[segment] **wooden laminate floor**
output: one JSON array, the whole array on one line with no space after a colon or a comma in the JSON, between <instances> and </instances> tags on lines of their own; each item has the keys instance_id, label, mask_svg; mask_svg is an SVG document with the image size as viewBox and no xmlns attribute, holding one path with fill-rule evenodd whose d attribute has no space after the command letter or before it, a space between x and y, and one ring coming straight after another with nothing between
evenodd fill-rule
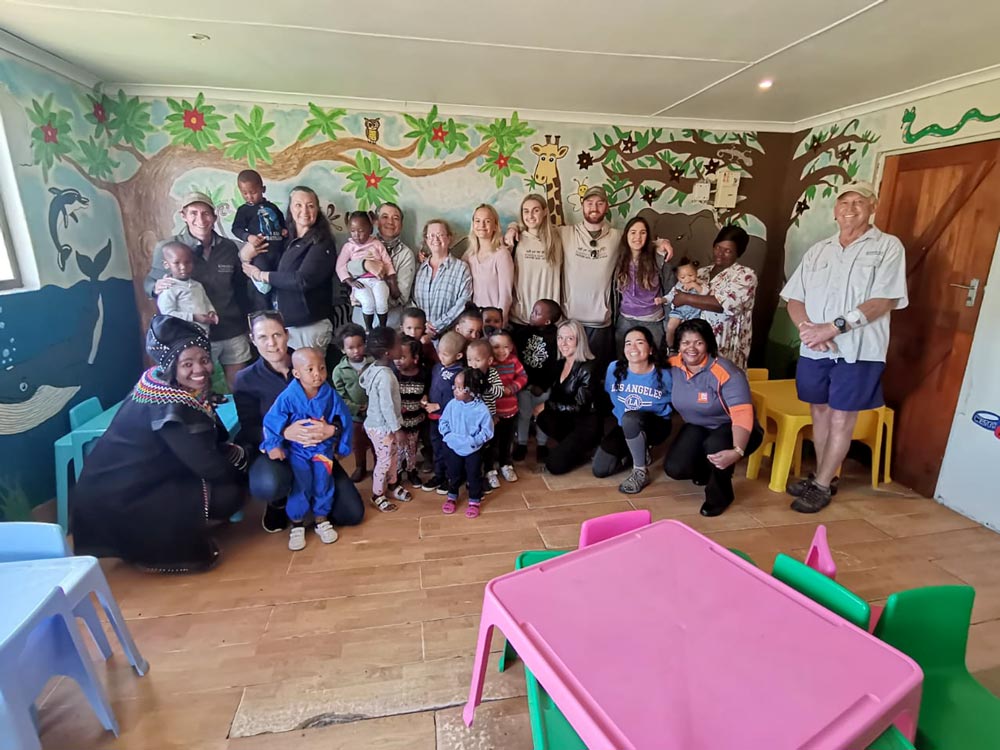
<instances>
[{"instance_id":1,"label":"wooden laminate floor","mask_svg":"<svg viewBox=\"0 0 1000 750\"><path fill-rule=\"evenodd\" d=\"M122 729L120 739L103 732L75 684L66 679L50 683L39 711L43 745L48 750L101 748L213 750L404 750L527 750L531 745L522 667L487 675L485 701L471 730L462 724L484 582L512 568L516 554L525 549L574 547L583 519L632 508L650 508L655 519L677 517L721 543L747 551L765 568L779 551L803 558L816 523L826 523L839 570L838 580L875 603L899 589L932 584L971 583L977 591L968 658L970 668L996 693L1000 686L1000 536L928 499L916 497L896 484L872 491L865 468L852 463L833 504L818 516L803 516L788 509L788 498L768 491L765 480L739 480L737 503L720 518L701 518L699 488L666 479L657 463L654 483L639 496L627 498L616 491L617 480L594 480L587 467L565 477L541 476L530 462L519 467L521 480L489 495L477 520L440 514L441 495L421 492L394 514L370 511L361 527L341 529L338 543L325 547L311 531L305 551L290 553L286 534L266 535L259 526L259 509L251 509L243 523L220 529L224 560L214 571L203 575L170 577L141 574L116 561L105 561L107 575L137 642L152 666L145 678L136 677L119 651L99 668Z\"/></svg>"}]
</instances>

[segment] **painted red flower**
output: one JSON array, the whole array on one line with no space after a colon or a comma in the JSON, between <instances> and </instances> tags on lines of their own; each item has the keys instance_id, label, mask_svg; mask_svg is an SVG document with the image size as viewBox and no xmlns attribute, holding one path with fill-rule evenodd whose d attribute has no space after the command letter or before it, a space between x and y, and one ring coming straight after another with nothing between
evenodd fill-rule
<instances>
[{"instance_id":1,"label":"painted red flower","mask_svg":"<svg viewBox=\"0 0 1000 750\"><path fill-rule=\"evenodd\" d=\"M375 188L377 189L383 177L378 176L374 171L372 173L364 175L366 182L366 186L369 188Z\"/></svg>"},{"instance_id":2,"label":"painted red flower","mask_svg":"<svg viewBox=\"0 0 1000 750\"><path fill-rule=\"evenodd\" d=\"M40 128L43 134L45 144L46 143L58 143L58 130L49 123Z\"/></svg>"},{"instance_id":3,"label":"painted red flower","mask_svg":"<svg viewBox=\"0 0 1000 750\"><path fill-rule=\"evenodd\" d=\"M204 127L205 122L204 115L202 112L196 109L189 110L184 110L184 120L183 124L185 128L194 131L201 131Z\"/></svg>"},{"instance_id":4,"label":"painted red flower","mask_svg":"<svg viewBox=\"0 0 1000 750\"><path fill-rule=\"evenodd\" d=\"M498 168L503 169L507 167L509 162L509 156L506 156L500 153L494 163L496 164Z\"/></svg>"},{"instance_id":5,"label":"painted red flower","mask_svg":"<svg viewBox=\"0 0 1000 750\"><path fill-rule=\"evenodd\" d=\"M106 111L103 105L99 102L95 102L93 106L93 114L98 123L104 123L107 118Z\"/></svg>"},{"instance_id":6,"label":"painted red flower","mask_svg":"<svg viewBox=\"0 0 1000 750\"><path fill-rule=\"evenodd\" d=\"M441 124L432 129L433 135L431 139L432 142L437 141L444 143L445 139L449 132L445 130Z\"/></svg>"}]
</instances>

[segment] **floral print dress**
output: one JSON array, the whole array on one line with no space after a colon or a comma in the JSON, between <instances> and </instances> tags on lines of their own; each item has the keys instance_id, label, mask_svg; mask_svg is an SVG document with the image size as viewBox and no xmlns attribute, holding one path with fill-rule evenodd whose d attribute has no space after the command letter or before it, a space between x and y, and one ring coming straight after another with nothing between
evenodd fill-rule
<instances>
[{"instance_id":1,"label":"floral print dress","mask_svg":"<svg viewBox=\"0 0 1000 750\"><path fill-rule=\"evenodd\" d=\"M707 285L710 293L722 306L723 312L702 311L701 317L711 325L718 344L719 355L728 359L742 369L746 369L752 336L752 315L757 287L757 276L753 270L736 262L712 277L713 264L699 269L698 276L700 282Z\"/></svg>"}]
</instances>

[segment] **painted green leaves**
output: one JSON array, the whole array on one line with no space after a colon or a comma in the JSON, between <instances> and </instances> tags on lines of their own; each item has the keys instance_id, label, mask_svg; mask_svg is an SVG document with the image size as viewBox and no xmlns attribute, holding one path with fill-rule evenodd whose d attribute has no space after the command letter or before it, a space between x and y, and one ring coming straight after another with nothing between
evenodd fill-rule
<instances>
[{"instance_id":1,"label":"painted green leaves","mask_svg":"<svg viewBox=\"0 0 1000 750\"><path fill-rule=\"evenodd\" d=\"M186 100L179 101L168 97L166 102L171 112L165 117L164 128L171 137L172 142L179 145L186 145L203 152L210 146L221 147L222 143L219 137L220 123L225 119L223 115L216 114L214 106L205 104L203 93L199 93L193 103Z\"/></svg>"},{"instance_id":2,"label":"painted green leaves","mask_svg":"<svg viewBox=\"0 0 1000 750\"><path fill-rule=\"evenodd\" d=\"M380 205L383 201L396 201L398 178L390 177L391 167L382 165L378 156L374 155L369 156L360 150L356 152L354 164L338 167L335 171L346 175L345 191L352 191L358 200L359 210L365 210Z\"/></svg>"},{"instance_id":3,"label":"painted green leaves","mask_svg":"<svg viewBox=\"0 0 1000 750\"><path fill-rule=\"evenodd\" d=\"M31 107L27 108L27 114L32 123L31 138L34 161L42 167L44 179L48 180L48 173L55 163L70 154L74 145L71 137L71 125L72 113L66 109L53 109L53 94L50 93L41 104L33 99Z\"/></svg>"},{"instance_id":4,"label":"painted green leaves","mask_svg":"<svg viewBox=\"0 0 1000 750\"><path fill-rule=\"evenodd\" d=\"M522 146L524 138L536 132L520 119L516 110L512 115L509 124L506 118L497 118L489 126L477 125L476 130L486 139L492 140L492 144L478 172L487 173L493 177L498 188L502 186L505 179L513 173L525 174L526 171L521 160L514 155Z\"/></svg>"},{"instance_id":5,"label":"painted green leaves","mask_svg":"<svg viewBox=\"0 0 1000 750\"><path fill-rule=\"evenodd\" d=\"M269 149L276 142L268 135L275 126L275 122L263 122L263 109L259 106L254 106L251 111L249 120L243 119L239 114L235 114L233 118L237 130L226 133L226 136L233 140L227 145L225 153L228 157L239 160L246 160L251 169L256 166L258 162L271 163L272 159L269 154Z\"/></svg>"},{"instance_id":6,"label":"painted green leaves","mask_svg":"<svg viewBox=\"0 0 1000 750\"><path fill-rule=\"evenodd\" d=\"M102 136L102 124L105 128L111 143L123 143L143 152L146 146L146 136L154 132L154 128L151 123L151 104L140 100L137 96L129 97L120 89L114 99L103 95L97 101L92 97L88 97L92 105L92 111L84 117L95 126L95 137ZM99 116L103 114L106 119L102 122Z\"/></svg>"},{"instance_id":7,"label":"painted green leaves","mask_svg":"<svg viewBox=\"0 0 1000 750\"><path fill-rule=\"evenodd\" d=\"M309 140L319 133L329 140L336 140L338 131L345 131L344 126L338 121L348 113L345 109L337 108L325 110L310 102L308 106L311 117L306 122L305 126L295 140L300 141Z\"/></svg>"},{"instance_id":8,"label":"painted green leaves","mask_svg":"<svg viewBox=\"0 0 1000 750\"><path fill-rule=\"evenodd\" d=\"M403 115L406 122L412 129L404 134L405 138L417 138L417 155L419 159L429 146L436 157L443 153L453 154L458 148L466 152L470 149L468 134L464 132L469 127L463 123L456 123L453 118L449 118L445 121L438 119L438 107L434 105L425 118L418 118L407 114Z\"/></svg>"},{"instance_id":9,"label":"painted green leaves","mask_svg":"<svg viewBox=\"0 0 1000 750\"><path fill-rule=\"evenodd\" d=\"M81 140L76 141L79 151L78 159L81 167L89 174L99 179L106 179L112 176L119 163L111 158L106 144L98 141L91 135L87 141Z\"/></svg>"}]
</instances>

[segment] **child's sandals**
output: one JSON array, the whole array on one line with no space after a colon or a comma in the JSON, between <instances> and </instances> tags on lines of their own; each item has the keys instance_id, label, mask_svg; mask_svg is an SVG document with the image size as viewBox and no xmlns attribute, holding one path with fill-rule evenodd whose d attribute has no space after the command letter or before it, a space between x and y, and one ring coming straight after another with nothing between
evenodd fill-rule
<instances>
[{"instance_id":1,"label":"child's sandals","mask_svg":"<svg viewBox=\"0 0 1000 750\"><path fill-rule=\"evenodd\" d=\"M473 519L477 518L480 514L480 503L476 502L470 502L465 513L466 518Z\"/></svg>"},{"instance_id":2,"label":"child's sandals","mask_svg":"<svg viewBox=\"0 0 1000 750\"><path fill-rule=\"evenodd\" d=\"M379 511L385 513L397 511L398 506L392 502L384 495L379 496L370 498L372 503Z\"/></svg>"},{"instance_id":3,"label":"child's sandals","mask_svg":"<svg viewBox=\"0 0 1000 750\"><path fill-rule=\"evenodd\" d=\"M454 514L456 510L457 498L448 497L442 505L442 512L447 515Z\"/></svg>"},{"instance_id":4,"label":"child's sandals","mask_svg":"<svg viewBox=\"0 0 1000 750\"><path fill-rule=\"evenodd\" d=\"M400 484L398 484L390 488L390 496L395 500L402 502L409 502L413 499L411 493Z\"/></svg>"}]
</instances>

